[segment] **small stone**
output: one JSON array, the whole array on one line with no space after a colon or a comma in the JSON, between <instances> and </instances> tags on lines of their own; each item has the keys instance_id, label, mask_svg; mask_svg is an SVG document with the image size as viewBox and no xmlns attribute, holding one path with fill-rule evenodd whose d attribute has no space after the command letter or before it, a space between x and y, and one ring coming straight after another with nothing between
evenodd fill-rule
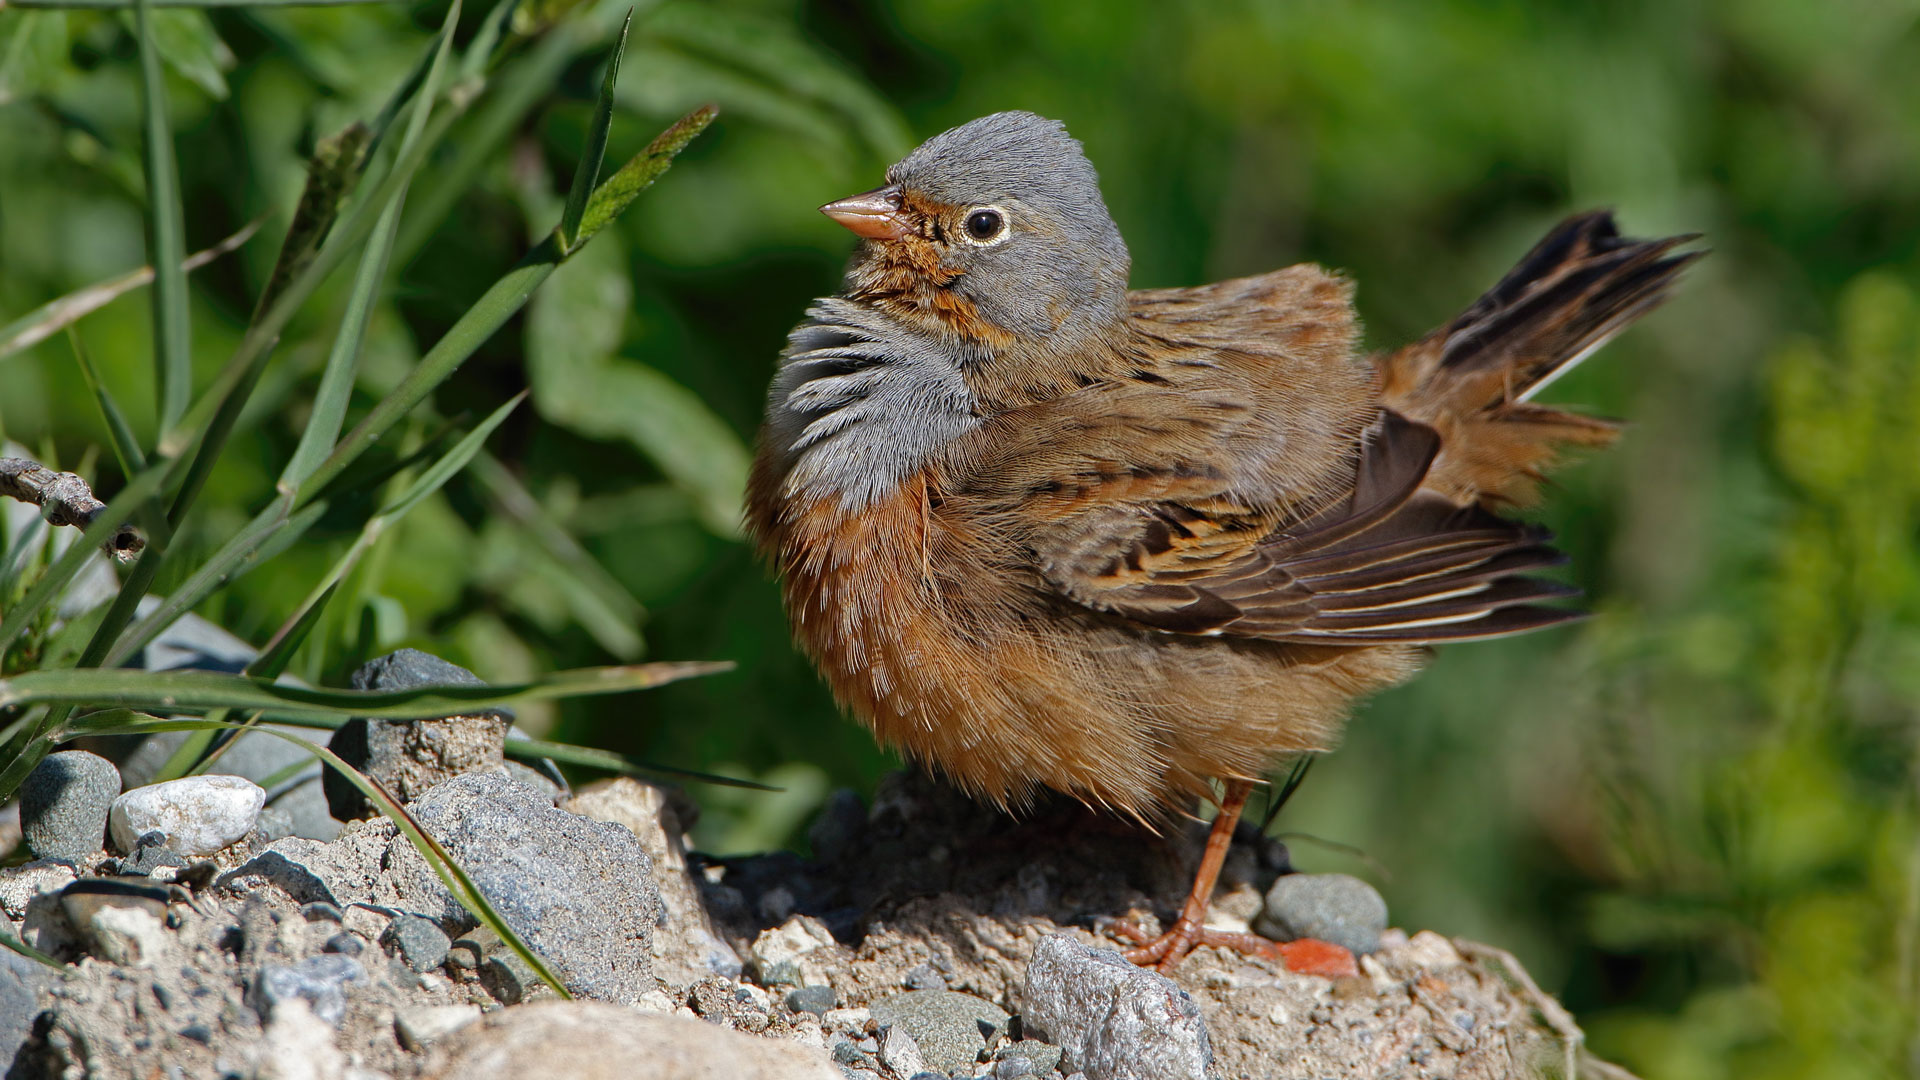
<instances>
[{"instance_id":1,"label":"small stone","mask_svg":"<svg viewBox=\"0 0 1920 1080\"><path fill-rule=\"evenodd\" d=\"M1287 969L1295 974L1314 975L1336 979L1358 976L1359 970L1354 954L1345 947L1314 938L1302 938L1282 943L1277 948Z\"/></svg>"},{"instance_id":2,"label":"small stone","mask_svg":"<svg viewBox=\"0 0 1920 1080\"><path fill-rule=\"evenodd\" d=\"M1024 1038L1002 1049L997 1056L1001 1061L1014 1060L1024 1060L1030 1063L1035 1074L1043 1075L1054 1071L1062 1056L1061 1048L1037 1039Z\"/></svg>"},{"instance_id":3,"label":"small stone","mask_svg":"<svg viewBox=\"0 0 1920 1080\"><path fill-rule=\"evenodd\" d=\"M298 1000L311 1010L313 1015L329 1025L338 1026L346 1011L346 987L366 979L365 970L357 960L336 954L323 954L308 958L292 965L269 964L262 967L255 979L250 1002L264 1020L272 1020L275 1009L285 1003Z\"/></svg>"},{"instance_id":4,"label":"small stone","mask_svg":"<svg viewBox=\"0 0 1920 1080\"><path fill-rule=\"evenodd\" d=\"M386 931L385 940L397 950L408 967L415 972L426 972L440 967L447 958L451 943L449 938L435 921L415 915L403 914L395 918Z\"/></svg>"},{"instance_id":5,"label":"small stone","mask_svg":"<svg viewBox=\"0 0 1920 1080\"><path fill-rule=\"evenodd\" d=\"M142 835L154 830L165 834L167 848L182 855L210 855L231 845L252 831L265 800L265 790L240 776L202 775L152 785L121 794L111 805L109 816L110 835L119 851L134 852Z\"/></svg>"},{"instance_id":6,"label":"small stone","mask_svg":"<svg viewBox=\"0 0 1920 1080\"><path fill-rule=\"evenodd\" d=\"M398 1009L395 1016L395 1032L403 1047L414 1052L422 1051L433 1042L473 1023L481 1018L482 1012L478 1005L464 1004L443 1006L415 1006Z\"/></svg>"},{"instance_id":7,"label":"small stone","mask_svg":"<svg viewBox=\"0 0 1920 1080\"><path fill-rule=\"evenodd\" d=\"M948 990L947 980L929 964L922 963L907 971L903 984L910 990Z\"/></svg>"},{"instance_id":8,"label":"small stone","mask_svg":"<svg viewBox=\"0 0 1920 1080\"><path fill-rule=\"evenodd\" d=\"M871 1011L864 1006L854 1008L838 1008L830 1010L821 1017L824 1028L835 1031L862 1032L871 1018Z\"/></svg>"},{"instance_id":9,"label":"small stone","mask_svg":"<svg viewBox=\"0 0 1920 1080\"><path fill-rule=\"evenodd\" d=\"M178 1034L183 1038L206 1045L211 1044L213 1033L209 1026L203 1023L192 1023L181 1029Z\"/></svg>"},{"instance_id":10,"label":"small stone","mask_svg":"<svg viewBox=\"0 0 1920 1080\"><path fill-rule=\"evenodd\" d=\"M495 998L505 1005L515 1005L529 998L544 982L528 963L517 953L509 949L502 949L486 959L481 969L482 983Z\"/></svg>"},{"instance_id":11,"label":"small stone","mask_svg":"<svg viewBox=\"0 0 1920 1080\"><path fill-rule=\"evenodd\" d=\"M60 891L60 907L68 923L81 935L89 952L113 964L142 967L151 966L165 950L168 942L166 922L170 898L167 888L111 878L81 878Z\"/></svg>"},{"instance_id":12,"label":"small stone","mask_svg":"<svg viewBox=\"0 0 1920 1080\"><path fill-rule=\"evenodd\" d=\"M26 845L37 857L81 861L99 852L104 844L109 810L120 790L121 776L113 763L86 751L64 751L47 756L29 773L19 789L20 821Z\"/></svg>"},{"instance_id":13,"label":"small stone","mask_svg":"<svg viewBox=\"0 0 1920 1080\"><path fill-rule=\"evenodd\" d=\"M323 952L353 957L359 956L365 950L365 942L353 933L343 931L330 936L322 946Z\"/></svg>"},{"instance_id":14,"label":"small stone","mask_svg":"<svg viewBox=\"0 0 1920 1080\"><path fill-rule=\"evenodd\" d=\"M891 1027L883 1029L879 1040L878 1055L881 1062L897 1076L911 1077L924 1071L925 1059L917 1042L904 1027Z\"/></svg>"},{"instance_id":15,"label":"small stone","mask_svg":"<svg viewBox=\"0 0 1920 1080\"><path fill-rule=\"evenodd\" d=\"M943 990L925 990L906 993L875 1001L870 1007L874 1022L890 1030L903 1030L912 1036L926 1066L951 1072L973 1066L981 1052L1007 1026L1009 1015L991 1003L971 995Z\"/></svg>"},{"instance_id":16,"label":"small stone","mask_svg":"<svg viewBox=\"0 0 1920 1080\"><path fill-rule=\"evenodd\" d=\"M830 931L817 919L803 915L795 915L779 926L762 932L755 940L750 950L750 959L763 984L800 986L829 984L831 980L823 962L837 946Z\"/></svg>"},{"instance_id":17,"label":"small stone","mask_svg":"<svg viewBox=\"0 0 1920 1080\"><path fill-rule=\"evenodd\" d=\"M1205 1080L1213 1063L1210 1037L1198 1006L1188 994L1163 975L1135 967L1113 949L1093 949L1062 935L1049 935L1038 943L1025 977L1023 1028L1062 1049L1061 1070L1080 1070L1096 1080L1123 1077L1139 1080Z\"/></svg>"},{"instance_id":18,"label":"small stone","mask_svg":"<svg viewBox=\"0 0 1920 1080\"><path fill-rule=\"evenodd\" d=\"M484 709L440 718L397 721L355 719L338 729L328 745L339 757L385 787L403 802L412 802L437 784L458 776L481 772L504 773L504 743L513 715L502 709ZM392 691L451 686L460 687L485 686L485 682L472 672L418 649L403 649L368 662L354 673L351 684L357 690ZM323 771L323 786L332 814L343 821L367 817L375 812L358 790L330 767Z\"/></svg>"},{"instance_id":19,"label":"small stone","mask_svg":"<svg viewBox=\"0 0 1920 1080\"><path fill-rule=\"evenodd\" d=\"M866 1055L859 1047L849 1041L843 1039L834 1043L831 1048L830 1055L833 1061L842 1065L852 1065L857 1064L864 1060Z\"/></svg>"},{"instance_id":20,"label":"small stone","mask_svg":"<svg viewBox=\"0 0 1920 1080\"><path fill-rule=\"evenodd\" d=\"M804 1012L823 1017L837 1005L837 996L832 986L814 985L801 987L789 993L786 998L786 1003L789 1009L795 1012Z\"/></svg>"},{"instance_id":21,"label":"small stone","mask_svg":"<svg viewBox=\"0 0 1920 1080\"><path fill-rule=\"evenodd\" d=\"M1254 922L1255 930L1280 942L1311 938L1340 946L1359 956L1375 951L1388 921L1387 906L1376 890L1364 881L1345 874L1291 874L1279 877L1268 891L1262 913Z\"/></svg>"},{"instance_id":22,"label":"small stone","mask_svg":"<svg viewBox=\"0 0 1920 1080\"><path fill-rule=\"evenodd\" d=\"M146 832L139 837L131 854L112 861L111 872L123 876L157 876L160 872L184 869L188 865L187 860L167 847L167 835L158 829Z\"/></svg>"},{"instance_id":23,"label":"small stone","mask_svg":"<svg viewBox=\"0 0 1920 1080\"><path fill-rule=\"evenodd\" d=\"M1017 1080L1038 1075L1039 1071L1031 1060L1023 1057L1004 1057L997 1061L992 1074L995 1080Z\"/></svg>"}]
</instances>

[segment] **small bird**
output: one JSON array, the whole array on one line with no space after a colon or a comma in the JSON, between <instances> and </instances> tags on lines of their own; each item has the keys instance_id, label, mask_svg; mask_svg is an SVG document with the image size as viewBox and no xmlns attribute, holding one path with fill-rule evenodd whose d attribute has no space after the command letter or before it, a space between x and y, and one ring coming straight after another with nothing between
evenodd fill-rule
<instances>
[{"instance_id":1,"label":"small bird","mask_svg":"<svg viewBox=\"0 0 1920 1080\"><path fill-rule=\"evenodd\" d=\"M1616 425L1534 403L1536 393L1657 304L1696 252L1674 251L1691 238L1623 240L1606 211L1568 218L1465 313L1412 345L1374 358L1361 353L1350 282L1311 264L1199 287L1129 291L1129 255L1081 146L1058 121L1004 111L933 137L887 171L885 186L820 208L862 239L838 295L818 300L791 335L772 385L749 486L747 526L780 575L793 632L844 708L909 758L932 766L977 798L1016 809L1047 787L1150 826L1199 798L1220 804L1190 897L1169 931L1155 938L1130 930L1134 962L1170 967L1202 943L1258 950L1271 943L1203 928L1207 905L1246 795L1280 759L1329 748L1354 701L1413 676L1434 643L1497 637L1555 625L1580 613L1544 604L1575 591L1527 573L1563 562L1542 530L1498 513L1533 501L1540 476L1565 446L1606 446Z\"/></svg>"}]
</instances>

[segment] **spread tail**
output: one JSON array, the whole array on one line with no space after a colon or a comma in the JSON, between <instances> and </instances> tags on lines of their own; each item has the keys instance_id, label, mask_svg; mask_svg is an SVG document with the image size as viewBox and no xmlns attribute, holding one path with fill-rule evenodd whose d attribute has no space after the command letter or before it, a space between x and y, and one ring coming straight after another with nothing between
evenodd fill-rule
<instances>
[{"instance_id":1,"label":"spread tail","mask_svg":"<svg viewBox=\"0 0 1920 1080\"><path fill-rule=\"evenodd\" d=\"M1531 403L1531 397L1665 299L1670 285L1703 251L1672 253L1694 235L1648 241L1620 238L1610 211L1592 211L1561 222L1503 279L1452 322L1379 360L1383 405L1439 431L1442 449L1425 483L1457 504L1526 504L1534 500L1542 475L1564 445L1605 446L1618 434L1614 423Z\"/></svg>"}]
</instances>

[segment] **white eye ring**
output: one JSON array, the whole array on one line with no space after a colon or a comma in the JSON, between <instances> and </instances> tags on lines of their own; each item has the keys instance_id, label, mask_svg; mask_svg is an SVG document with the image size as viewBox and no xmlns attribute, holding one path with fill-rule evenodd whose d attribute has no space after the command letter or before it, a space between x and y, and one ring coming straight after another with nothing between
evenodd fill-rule
<instances>
[{"instance_id":1,"label":"white eye ring","mask_svg":"<svg viewBox=\"0 0 1920 1080\"><path fill-rule=\"evenodd\" d=\"M995 245L1007 239L1011 233L1009 215L1003 207L991 205L972 208L964 217L959 232L971 244L982 247Z\"/></svg>"}]
</instances>

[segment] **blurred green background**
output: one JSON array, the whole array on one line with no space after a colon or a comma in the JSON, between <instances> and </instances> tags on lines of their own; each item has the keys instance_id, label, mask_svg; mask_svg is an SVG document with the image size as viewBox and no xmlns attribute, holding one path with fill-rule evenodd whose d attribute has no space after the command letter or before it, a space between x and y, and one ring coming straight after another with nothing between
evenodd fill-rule
<instances>
[{"instance_id":1,"label":"blurred green background","mask_svg":"<svg viewBox=\"0 0 1920 1080\"><path fill-rule=\"evenodd\" d=\"M1714 250L1662 309L1548 394L1631 422L1621 449L1563 472L1539 516L1557 531L1599 616L1570 630L1443 650L1422 680L1367 705L1276 826L1363 851L1294 840L1297 863L1364 874L1382 886L1399 925L1477 937L1511 949L1582 1018L1596 1051L1651 1078L1920 1076L1920 838L1914 806L1920 685L1920 39L1913 0L1486 3L1452 0L1034 4L1023 0L738 0L640 5L609 156L620 161L684 108L711 99L723 115L664 181L547 287L435 400L440 415L481 414L527 385L534 396L490 446L541 503L515 512L466 475L416 511L357 573L357 596L302 652L299 673L338 685L361 660L406 643L433 650L496 680L635 657L735 659L735 673L525 716L535 730L664 762L772 779L782 796L700 788L702 844L721 853L803 842L803 821L832 785L866 789L893 763L843 719L788 642L775 591L736 533L744 461L778 349L809 298L833 291L852 240L812 208L868 186L914 141L985 112L1020 107L1062 119L1085 144L1133 254L1136 286L1183 285L1312 260L1352 272L1372 346L1408 341L1469 303L1562 214L1602 204L1638 236L1699 230ZM170 12L161 21L192 249L291 205L312 139L379 108L447 11L438 3ZM122 14L0 10L0 321L145 262L136 62ZM547 226L570 179L608 37L585 37L496 129L469 121L422 176L361 372L365 407ZM282 343L188 544L212 549L262 503L298 435L328 341L320 318ZM108 438L64 339L0 357L0 419L9 438L66 467L93 460ZM258 645L353 534L325 524L200 611ZM145 437L153 428L149 310L138 291L82 320L79 335ZM193 276L195 350L203 378L231 351L274 253L258 241ZM529 521L572 533L612 576L597 589L556 565ZM515 18L528 50L573 12L564 0L531 0ZM338 310L346 275L313 308Z\"/></svg>"}]
</instances>

